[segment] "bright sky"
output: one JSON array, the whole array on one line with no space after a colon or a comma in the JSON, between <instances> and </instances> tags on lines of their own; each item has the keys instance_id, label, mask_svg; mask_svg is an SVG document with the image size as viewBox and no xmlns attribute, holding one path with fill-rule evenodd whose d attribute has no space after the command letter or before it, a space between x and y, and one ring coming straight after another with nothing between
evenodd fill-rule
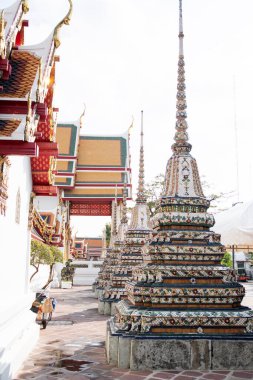
<instances>
[{"instance_id":1,"label":"bright sky","mask_svg":"<svg viewBox=\"0 0 253 380\"><path fill-rule=\"evenodd\" d=\"M145 173L147 182L163 171L171 154L171 146L174 136L178 47L178 0L74 0L73 18L70 26L64 26L61 32L62 44L58 51L62 61L57 64L57 80L55 106L60 108L58 120L71 121L77 119L81 113L84 101L86 105L86 120L83 133L94 134L118 134L126 131L134 115L135 127L131 136L131 151L134 190L137 183L139 144L140 110L144 109L145 147ZM197 159L200 172L218 193L237 189L236 170L235 114L238 136L239 168L239 200L244 201L252 198L253 182L253 157L252 153L253 135L252 121L253 55L252 39L253 31L253 0L183 0L184 38L185 53L189 135L193 146L192 155ZM30 11L26 16L31 20L26 37L27 44L38 43L46 37L68 9L68 0L30 0ZM77 229L82 234L94 236L100 233L105 220L94 218L79 218ZM12 0L1 0L1 7L12 4ZM229 203L237 200L236 195Z\"/></svg>"}]
</instances>

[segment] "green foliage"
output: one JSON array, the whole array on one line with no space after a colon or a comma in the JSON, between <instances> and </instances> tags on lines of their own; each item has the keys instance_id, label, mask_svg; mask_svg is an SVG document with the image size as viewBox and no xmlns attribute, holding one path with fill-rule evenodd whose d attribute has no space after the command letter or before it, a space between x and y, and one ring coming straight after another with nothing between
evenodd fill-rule
<instances>
[{"instance_id":1,"label":"green foliage","mask_svg":"<svg viewBox=\"0 0 253 380\"><path fill-rule=\"evenodd\" d=\"M165 182L165 177L164 175L160 173L150 182L145 185L145 190L146 188L145 194L147 198L147 204L150 210L151 214L151 216L153 216L157 202L159 199L163 191Z\"/></svg>"},{"instance_id":2,"label":"green foliage","mask_svg":"<svg viewBox=\"0 0 253 380\"><path fill-rule=\"evenodd\" d=\"M54 246L49 246L43 243L38 241L32 240L31 243L31 251L30 264L36 269L35 271L32 275L30 279L31 280L39 270L39 266L42 264L48 265L50 266L49 275L48 281L45 287L49 284L48 283L52 281L53 271L53 265L57 262L63 262L63 254L59 248Z\"/></svg>"},{"instance_id":3,"label":"green foliage","mask_svg":"<svg viewBox=\"0 0 253 380\"><path fill-rule=\"evenodd\" d=\"M50 247L43 243L38 241L32 240L31 243L31 251L30 264L37 268L40 264L45 264L50 265L52 260Z\"/></svg>"},{"instance_id":4,"label":"green foliage","mask_svg":"<svg viewBox=\"0 0 253 380\"><path fill-rule=\"evenodd\" d=\"M52 255L51 260L52 260L50 264L54 264L54 263L58 262L62 263L63 261L63 253L59 248L54 246L50 246L49 248L51 252L51 257Z\"/></svg>"},{"instance_id":5,"label":"green foliage","mask_svg":"<svg viewBox=\"0 0 253 380\"><path fill-rule=\"evenodd\" d=\"M233 264L232 258L230 253L229 252L225 252L225 253L221 262L222 265L232 268Z\"/></svg>"},{"instance_id":6,"label":"green foliage","mask_svg":"<svg viewBox=\"0 0 253 380\"><path fill-rule=\"evenodd\" d=\"M106 239L106 246L109 247L110 240L111 236L111 225L110 223L106 223L105 227Z\"/></svg>"},{"instance_id":7,"label":"green foliage","mask_svg":"<svg viewBox=\"0 0 253 380\"><path fill-rule=\"evenodd\" d=\"M50 249L47 245L43 243L38 241L32 240L31 243L31 248L30 263L35 269L35 271L30 278L30 282L32 279L39 270L39 265L44 264L50 265L52 261L52 254Z\"/></svg>"}]
</instances>

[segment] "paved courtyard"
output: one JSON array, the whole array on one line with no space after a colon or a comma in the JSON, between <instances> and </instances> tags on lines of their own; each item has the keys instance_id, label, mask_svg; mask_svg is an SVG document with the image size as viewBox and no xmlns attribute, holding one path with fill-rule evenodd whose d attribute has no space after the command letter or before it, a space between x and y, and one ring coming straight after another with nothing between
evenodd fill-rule
<instances>
[{"instance_id":1,"label":"paved courtyard","mask_svg":"<svg viewBox=\"0 0 253 380\"><path fill-rule=\"evenodd\" d=\"M58 300L57 307L51 324L47 326L46 330L41 330L40 339L34 351L25 362L23 367L13 379L35 379L44 380L67 379L79 380L92 379L102 380L106 379L125 380L156 380L160 379L191 380L195 379L210 380L232 380L253 379L253 371L191 371L187 370L183 371L132 371L116 368L106 364L104 345L107 316L102 316L97 313L97 301L89 286L83 286L70 289L56 289L52 290L50 295ZM253 307L253 283L246 284L247 291L247 295L244 300L244 304Z\"/></svg>"}]
</instances>

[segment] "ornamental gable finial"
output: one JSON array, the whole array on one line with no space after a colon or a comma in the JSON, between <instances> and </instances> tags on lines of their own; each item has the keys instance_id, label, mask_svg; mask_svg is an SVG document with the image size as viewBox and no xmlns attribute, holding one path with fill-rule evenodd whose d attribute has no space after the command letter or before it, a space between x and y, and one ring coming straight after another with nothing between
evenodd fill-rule
<instances>
[{"instance_id":1,"label":"ornamental gable finial","mask_svg":"<svg viewBox=\"0 0 253 380\"><path fill-rule=\"evenodd\" d=\"M54 44L55 48L58 48L60 45L61 44L59 36L59 31L64 24L67 25L69 25L71 18L72 14L73 6L72 0L68 0L69 2L69 10L65 17L57 24L54 30Z\"/></svg>"}]
</instances>

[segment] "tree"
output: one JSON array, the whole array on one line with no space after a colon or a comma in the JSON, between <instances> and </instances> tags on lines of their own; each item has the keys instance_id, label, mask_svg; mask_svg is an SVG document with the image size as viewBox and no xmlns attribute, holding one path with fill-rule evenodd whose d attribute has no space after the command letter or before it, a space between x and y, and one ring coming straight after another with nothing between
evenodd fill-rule
<instances>
[{"instance_id":1,"label":"tree","mask_svg":"<svg viewBox=\"0 0 253 380\"><path fill-rule=\"evenodd\" d=\"M51 255L50 257L50 261L49 265L50 265L49 275L47 283L43 286L43 290L44 289L49 285L49 283L53 281L53 270L54 264L58 262L61 263L63 262L63 252L57 247L53 246L49 246L50 251Z\"/></svg>"},{"instance_id":2,"label":"tree","mask_svg":"<svg viewBox=\"0 0 253 380\"><path fill-rule=\"evenodd\" d=\"M155 215L154 214L155 208L160 197L163 191L165 182L165 177L164 175L160 173L150 182L145 185L145 194L147 198L147 204L149 208L151 216Z\"/></svg>"},{"instance_id":3,"label":"tree","mask_svg":"<svg viewBox=\"0 0 253 380\"><path fill-rule=\"evenodd\" d=\"M109 247L110 240L111 236L111 225L110 223L106 223L105 227L106 241L106 246Z\"/></svg>"},{"instance_id":4,"label":"tree","mask_svg":"<svg viewBox=\"0 0 253 380\"><path fill-rule=\"evenodd\" d=\"M212 208L212 212L217 213L225 210L229 207L223 207L225 206L221 204L226 200L234 196L234 191L224 192L219 192L217 193L212 191L212 185L207 182L205 178L205 176L201 176L201 183L203 191L206 197L211 203L210 208Z\"/></svg>"},{"instance_id":5,"label":"tree","mask_svg":"<svg viewBox=\"0 0 253 380\"><path fill-rule=\"evenodd\" d=\"M35 271L30 278L30 282L34 276L38 273L40 265L45 264L50 265L52 259L51 256L51 251L49 247L45 244L41 242L32 239L31 244L31 252L30 263L35 269Z\"/></svg>"},{"instance_id":6,"label":"tree","mask_svg":"<svg viewBox=\"0 0 253 380\"><path fill-rule=\"evenodd\" d=\"M146 184L145 189L146 187L147 204L150 210L151 218L154 214L155 208L160 197L163 192L165 183L165 176L160 173L152 180ZM223 202L234 195L234 191L226 192L219 192L217 193L212 191L212 186L206 181L205 176L201 176L201 182L203 191L207 199L211 201L210 207L214 213L222 211L226 209L226 207L222 207L222 202Z\"/></svg>"},{"instance_id":7,"label":"tree","mask_svg":"<svg viewBox=\"0 0 253 380\"><path fill-rule=\"evenodd\" d=\"M229 252L225 252L225 253L221 262L221 264L230 268L232 268L233 264L231 254Z\"/></svg>"}]
</instances>

